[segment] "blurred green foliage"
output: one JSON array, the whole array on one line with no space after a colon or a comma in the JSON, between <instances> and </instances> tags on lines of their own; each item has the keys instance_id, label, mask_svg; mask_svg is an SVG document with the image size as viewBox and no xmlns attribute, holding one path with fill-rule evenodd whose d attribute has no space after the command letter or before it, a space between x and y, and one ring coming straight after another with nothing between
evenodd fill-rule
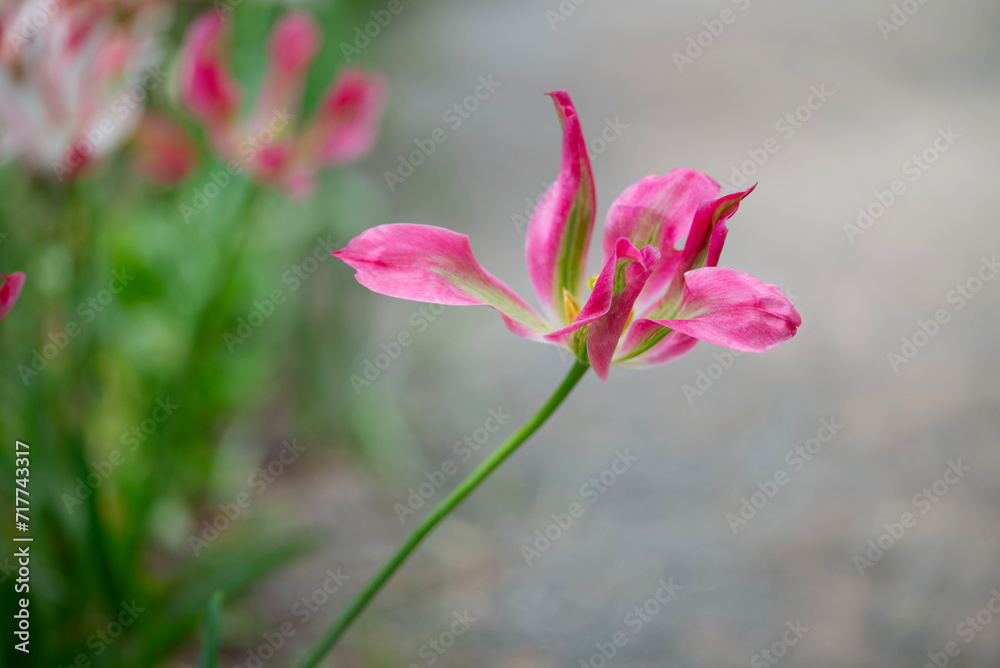
<instances>
[{"instance_id":1,"label":"blurred green foliage","mask_svg":"<svg viewBox=\"0 0 1000 668\"><path fill-rule=\"evenodd\" d=\"M229 600L316 544L317 539L257 510L238 518L203 550L191 545L221 506L248 491L246 474L299 434L323 434L322 447L343 448L358 442L344 393L352 392L342 373L331 382L330 369L346 369L367 317L360 304L347 302L324 276L330 250L376 218L381 199L372 180L355 168L324 172L313 198L297 202L236 177L187 222L180 213L224 169L201 136L202 162L198 172L174 189L164 190L145 182L132 166L128 148L71 183L58 183L27 173L15 162L0 169L0 272L25 271L28 282L13 312L0 325L3 372L0 382L0 514L0 540L13 544L14 440L30 444L32 658L36 665L157 666L181 650L194 666L196 629L215 590ZM338 46L376 3L359 0L307 7L324 28L325 43L308 82L306 112L344 62ZM283 8L246 0L235 8L234 71L246 90L255 91L264 70L266 35ZM186 25L210 4L179 3L164 60L170 66ZM0 615L13 614L15 563L9 558L0 565ZM150 106L195 128L165 89L153 91ZM8 641L0 656L3 665L23 665ZM130 621L120 636L112 632L121 617Z\"/></svg>"}]
</instances>

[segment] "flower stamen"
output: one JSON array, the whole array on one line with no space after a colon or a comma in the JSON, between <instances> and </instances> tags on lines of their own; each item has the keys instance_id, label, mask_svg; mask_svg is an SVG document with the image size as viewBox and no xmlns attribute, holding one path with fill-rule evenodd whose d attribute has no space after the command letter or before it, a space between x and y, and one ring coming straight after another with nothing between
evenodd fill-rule
<instances>
[{"instance_id":1,"label":"flower stamen","mask_svg":"<svg viewBox=\"0 0 1000 668\"><path fill-rule=\"evenodd\" d=\"M563 288L564 305L564 310L567 324L572 323L580 313L580 307L578 303L571 293L565 288Z\"/></svg>"}]
</instances>

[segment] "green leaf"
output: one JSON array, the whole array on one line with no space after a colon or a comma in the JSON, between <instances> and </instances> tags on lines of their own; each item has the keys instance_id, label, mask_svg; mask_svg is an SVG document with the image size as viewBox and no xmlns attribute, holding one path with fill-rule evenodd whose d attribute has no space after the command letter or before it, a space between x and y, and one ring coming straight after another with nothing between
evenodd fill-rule
<instances>
[{"instance_id":1,"label":"green leaf","mask_svg":"<svg viewBox=\"0 0 1000 668\"><path fill-rule=\"evenodd\" d=\"M217 590L213 595L209 604L205 624L201 657L199 663L199 668L215 668L217 660L220 630L220 620L224 594L221 590Z\"/></svg>"}]
</instances>

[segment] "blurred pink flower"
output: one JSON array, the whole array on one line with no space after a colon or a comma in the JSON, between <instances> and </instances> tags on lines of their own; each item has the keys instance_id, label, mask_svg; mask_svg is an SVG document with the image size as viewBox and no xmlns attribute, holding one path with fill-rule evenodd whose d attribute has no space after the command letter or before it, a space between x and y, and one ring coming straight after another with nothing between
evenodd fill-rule
<instances>
[{"instance_id":1,"label":"blurred pink flower","mask_svg":"<svg viewBox=\"0 0 1000 668\"><path fill-rule=\"evenodd\" d=\"M198 147L190 133L180 124L172 119L157 113L147 110L134 134L133 140L136 152L135 165L149 180L164 186L173 186L187 178L198 164Z\"/></svg>"},{"instance_id":2,"label":"blurred pink flower","mask_svg":"<svg viewBox=\"0 0 1000 668\"><path fill-rule=\"evenodd\" d=\"M180 57L180 92L183 103L204 126L219 154L240 169L245 167L254 178L274 185L294 195L307 195L314 186L316 172L322 167L342 164L360 159L372 149L376 140L384 106L386 86L383 78L355 67L344 69L325 93L316 112L305 123L297 123L306 75L319 49L322 36L315 22L307 14L296 12L286 14L271 31L268 47L268 68L253 108L245 118L240 117L242 91L229 69L228 21L222 13L209 12L197 19L186 34Z\"/></svg>"},{"instance_id":3,"label":"blurred pink flower","mask_svg":"<svg viewBox=\"0 0 1000 668\"><path fill-rule=\"evenodd\" d=\"M524 338L561 345L592 366L601 379L606 380L612 362L630 366L650 366L665 363L690 351L699 339L745 352L765 352L795 335L802 320L789 299L777 288L742 272L716 266L728 231L725 223L754 188L718 198L720 186L708 176L692 170L676 169L663 176L650 176L627 188L611 206L604 228L602 272L587 281L585 266L596 214L595 191L587 147L573 103L565 91L551 93L563 128L562 165L557 179L535 209L526 236L526 260L529 277L548 317L543 317L513 291L478 264L465 235L435 226L407 224L381 225L363 233L334 255L355 269L358 282L375 292L400 298L449 305L489 305L500 313L509 329Z\"/></svg>"},{"instance_id":4,"label":"blurred pink flower","mask_svg":"<svg viewBox=\"0 0 1000 668\"><path fill-rule=\"evenodd\" d=\"M16 272L8 275L0 274L0 280L2 280L2 284L0 284L0 319L4 318L11 310L19 296L25 280L25 274L21 272Z\"/></svg>"},{"instance_id":5,"label":"blurred pink flower","mask_svg":"<svg viewBox=\"0 0 1000 668\"><path fill-rule=\"evenodd\" d=\"M0 159L19 157L37 172L50 174L63 181L116 149L138 124L149 90L164 82L164 74L156 67L158 34L168 26L171 12L166 3L147 0L131 2L123 0L13 0L0 5Z\"/></svg>"}]
</instances>

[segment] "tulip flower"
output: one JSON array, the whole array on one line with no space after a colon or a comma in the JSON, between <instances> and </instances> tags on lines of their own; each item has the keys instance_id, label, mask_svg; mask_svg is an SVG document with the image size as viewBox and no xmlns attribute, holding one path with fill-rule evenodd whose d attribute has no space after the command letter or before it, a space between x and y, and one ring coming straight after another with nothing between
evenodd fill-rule
<instances>
[{"instance_id":1,"label":"tulip flower","mask_svg":"<svg viewBox=\"0 0 1000 668\"><path fill-rule=\"evenodd\" d=\"M13 307L19 296L25 280L25 274L21 272L16 272L8 275L0 274L0 302L0 319L4 318L10 311Z\"/></svg>"},{"instance_id":2,"label":"tulip flower","mask_svg":"<svg viewBox=\"0 0 1000 668\"><path fill-rule=\"evenodd\" d=\"M146 111L133 137L136 151L135 162L136 168L150 180L163 186L173 186L184 180L197 167L198 155L198 148L190 133L180 124L166 116L150 111Z\"/></svg>"},{"instance_id":3,"label":"tulip flower","mask_svg":"<svg viewBox=\"0 0 1000 668\"><path fill-rule=\"evenodd\" d=\"M763 352L794 336L802 321L789 299L778 289L737 270L717 267L728 223L750 190L719 197L720 186L707 176L689 169L676 169L663 176L650 176L627 188L610 207L602 240L604 259L600 272L588 279L585 268L596 212L595 191L587 147L573 103L565 91L551 93L563 129L561 172L532 215L526 239L527 270L544 315L478 264L466 236L440 227L395 223L370 229L333 254L353 268L358 282L375 292L405 299L449 305L488 305L498 311L511 332L528 339L563 346L578 358L567 376L541 409L470 473L451 493L429 512L302 663L300 668L315 668L421 541L551 416L591 366L604 381L613 362L627 366L654 366L682 356L702 340L744 351Z\"/></svg>"},{"instance_id":4,"label":"tulip flower","mask_svg":"<svg viewBox=\"0 0 1000 668\"><path fill-rule=\"evenodd\" d=\"M315 174L321 167L339 165L358 160L368 154L376 141L385 101L385 83L383 78L355 67L344 69L323 96L317 109L308 121L297 124L306 76L320 46L322 36L317 24L307 15L298 11L286 14L272 30L267 48L268 64L263 84L251 112L244 119L240 114L242 89L233 76L228 63L228 18L211 10L196 20L186 35L180 57L180 96L186 107L204 126L216 150L223 159L248 170L252 177L295 195L308 195L315 185Z\"/></svg>"},{"instance_id":5,"label":"tulip flower","mask_svg":"<svg viewBox=\"0 0 1000 668\"><path fill-rule=\"evenodd\" d=\"M152 89L165 79L156 68L158 36L169 26L171 11L165 2L142 0L69 0L60 3L43 0L15 0L0 7L0 160L18 157L34 170L61 180L75 176L115 150L133 132L142 115L143 101Z\"/></svg>"},{"instance_id":6,"label":"tulip flower","mask_svg":"<svg viewBox=\"0 0 1000 668\"><path fill-rule=\"evenodd\" d=\"M718 198L720 186L708 176L689 169L676 169L663 176L650 176L627 188L611 206L604 226L602 270L588 280L585 267L596 215L594 179L580 122L568 93L551 92L563 129L560 173L533 213L526 235L526 267L544 316L475 261L467 236L443 228L410 224L383 225L364 232L334 255L355 269L357 281L369 289L388 296L446 305L489 305L498 311L509 329L523 338L563 346L606 381L612 363L635 368L662 364L690 351L699 339L745 352L763 352L794 336L802 321L791 302L779 289L740 271L716 266L727 234L727 222L754 188Z\"/></svg>"}]
</instances>

